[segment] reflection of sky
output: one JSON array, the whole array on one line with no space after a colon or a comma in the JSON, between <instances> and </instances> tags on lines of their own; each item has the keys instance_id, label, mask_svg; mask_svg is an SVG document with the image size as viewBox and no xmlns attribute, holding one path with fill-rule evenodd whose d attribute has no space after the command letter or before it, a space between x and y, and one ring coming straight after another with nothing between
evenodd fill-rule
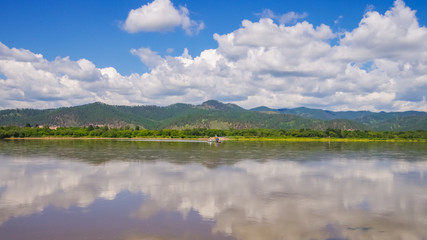
<instances>
[{"instance_id":1,"label":"reflection of sky","mask_svg":"<svg viewBox=\"0 0 427 240\"><path fill-rule=\"evenodd\" d=\"M318 161L269 160L264 162L249 160L242 160L230 165L221 165L215 168L208 168L198 163L177 164L170 161L152 161L138 162L111 161L98 165L89 164L79 161L59 160L51 156L31 158L27 155L0 156L0 225L16 217L20 217L42 212L52 206L56 209L86 208L103 199L116 201L123 192L146 197L130 211L129 218L149 221L164 212L178 212L184 220L196 212L203 220L215 222L211 232L228 235L238 239L423 239L427 234L427 161L404 161L405 156L401 156L396 160L383 158L379 160L374 157L361 160L353 153L350 158L332 152ZM146 239L134 235L133 239Z\"/></svg>"}]
</instances>

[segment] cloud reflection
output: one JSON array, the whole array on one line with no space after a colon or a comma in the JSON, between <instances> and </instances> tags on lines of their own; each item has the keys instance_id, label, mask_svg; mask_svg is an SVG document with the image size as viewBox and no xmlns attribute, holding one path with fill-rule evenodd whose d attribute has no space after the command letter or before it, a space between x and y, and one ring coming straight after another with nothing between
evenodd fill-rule
<instances>
[{"instance_id":1,"label":"cloud reflection","mask_svg":"<svg viewBox=\"0 0 427 240\"><path fill-rule=\"evenodd\" d=\"M412 162L396 159L379 159L374 156L370 159L359 159L332 152L321 161L270 160L265 162L246 160L239 161L231 165L222 165L215 168L208 168L198 163L177 164L170 161L125 162L121 161L110 161L97 166L78 161L60 160L52 156L35 158L0 155L0 225L14 217L19 217L41 212L49 206L65 209L75 206L83 208L91 205L98 199L114 200L118 194L124 191L148 196L148 200L144 201L129 217L148 220L160 212L179 211L185 220L190 211L196 211L203 219L216 222L211 233L220 233L239 239L421 239L427 235L427 161L416 161ZM132 237L132 239L157 239L148 237Z\"/></svg>"}]
</instances>

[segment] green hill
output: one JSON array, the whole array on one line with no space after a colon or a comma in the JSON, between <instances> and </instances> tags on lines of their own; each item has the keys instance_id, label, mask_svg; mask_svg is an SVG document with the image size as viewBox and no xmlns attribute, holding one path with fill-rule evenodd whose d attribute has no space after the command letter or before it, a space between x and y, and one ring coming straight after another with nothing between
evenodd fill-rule
<instances>
[{"instance_id":1,"label":"green hill","mask_svg":"<svg viewBox=\"0 0 427 240\"><path fill-rule=\"evenodd\" d=\"M262 106L250 110L254 111L276 113L299 116L309 118L323 120L330 120L345 119L354 121L358 123L362 124L372 130L385 131L402 131L423 130L427 130L427 124L426 120L427 116L426 112L411 111L401 112L381 112L359 111L337 111L337 112L318 109L312 109L303 107L291 109L273 109Z\"/></svg>"},{"instance_id":2,"label":"green hill","mask_svg":"<svg viewBox=\"0 0 427 240\"><path fill-rule=\"evenodd\" d=\"M187 129L191 128L228 129L266 128L273 129L311 129L324 130L330 128L338 129L381 130L387 131L416 130L420 129L427 130L427 113L419 112L389 113L374 113L365 111L357 112L334 112L317 109L302 108L290 109L271 109L263 106L249 111L234 104L227 104L214 100L210 100L198 105L185 104L179 103L164 107L156 106L115 106L97 102L80 106L41 110L31 109L24 109L4 110L0 111L0 126L12 125L23 126L27 124L36 125L64 127L99 126L119 127L130 126L137 126L147 129Z\"/></svg>"},{"instance_id":3,"label":"green hill","mask_svg":"<svg viewBox=\"0 0 427 240\"><path fill-rule=\"evenodd\" d=\"M313 118L323 120L344 119L353 120L373 113L366 111L339 111L337 112L318 109L313 109L302 107L298 107L300 108L288 109L278 109L277 111L284 114L288 114L301 116L309 118Z\"/></svg>"},{"instance_id":4,"label":"green hill","mask_svg":"<svg viewBox=\"0 0 427 240\"><path fill-rule=\"evenodd\" d=\"M427 116L406 116L400 117L396 117L382 121L379 121L373 124L371 124L373 129L380 131L405 131L426 130L427 128Z\"/></svg>"},{"instance_id":5,"label":"green hill","mask_svg":"<svg viewBox=\"0 0 427 240\"><path fill-rule=\"evenodd\" d=\"M366 129L364 125L354 122L346 120L339 120L325 121L284 114L272 114L247 110L233 104L225 104L214 100L210 100L199 105L181 104L174 104L166 107L152 106L114 106L101 103L95 103L73 107L43 110L25 109L6 110L0 111L0 125L13 125L22 126L29 124L33 126L38 125L43 125L67 127L78 126L87 126L91 125L98 126L122 127L126 125L137 125L143 128L150 129L182 129L189 128L228 129L232 128L239 129L252 128L297 129L305 128L316 129L338 128L343 129Z\"/></svg>"}]
</instances>

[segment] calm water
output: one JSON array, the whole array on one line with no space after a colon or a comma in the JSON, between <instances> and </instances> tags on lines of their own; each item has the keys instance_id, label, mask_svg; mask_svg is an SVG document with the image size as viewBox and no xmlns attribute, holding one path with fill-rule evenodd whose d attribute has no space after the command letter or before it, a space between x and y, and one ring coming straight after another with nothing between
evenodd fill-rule
<instances>
[{"instance_id":1,"label":"calm water","mask_svg":"<svg viewBox=\"0 0 427 240\"><path fill-rule=\"evenodd\" d=\"M205 143L188 143L99 140L20 140L16 141L0 141L0 239L64 240L73 239L105 239L146 240L175 239L261 239L269 240L286 239L315 239L324 240L359 239L427 239L427 144L409 143L237 143L226 142L216 146Z\"/></svg>"}]
</instances>

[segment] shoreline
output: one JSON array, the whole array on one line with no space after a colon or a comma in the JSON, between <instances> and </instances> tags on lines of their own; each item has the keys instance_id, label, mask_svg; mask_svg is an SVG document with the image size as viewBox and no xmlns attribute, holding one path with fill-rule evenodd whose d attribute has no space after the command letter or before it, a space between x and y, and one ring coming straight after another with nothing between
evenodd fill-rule
<instances>
[{"instance_id":1,"label":"shoreline","mask_svg":"<svg viewBox=\"0 0 427 240\"><path fill-rule=\"evenodd\" d=\"M388 142L417 143L426 143L427 139L378 139L356 138L309 138L304 137L284 138L272 138L244 137L221 137L220 140L222 142L228 141L235 142ZM147 138L136 137L134 138L117 138L95 137L33 137L17 138L14 137L10 138L4 138L4 140L117 140L157 142L209 142L210 138L206 137L200 138L155 138L151 137Z\"/></svg>"},{"instance_id":2,"label":"shoreline","mask_svg":"<svg viewBox=\"0 0 427 240\"><path fill-rule=\"evenodd\" d=\"M21 138L17 137L13 137L11 138L3 138L3 140L129 140L150 141L195 141L206 142L210 139L208 138L135 138L122 138L116 137L118 138L100 137L27 137Z\"/></svg>"},{"instance_id":3,"label":"shoreline","mask_svg":"<svg viewBox=\"0 0 427 240\"><path fill-rule=\"evenodd\" d=\"M379 139L357 138L314 138L296 137L294 138L243 138L229 139L232 141L237 141L248 142L252 141L257 142L255 141L264 142L317 142L402 142L406 142L410 143L414 142L421 143L426 143L427 139Z\"/></svg>"}]
</instances>

